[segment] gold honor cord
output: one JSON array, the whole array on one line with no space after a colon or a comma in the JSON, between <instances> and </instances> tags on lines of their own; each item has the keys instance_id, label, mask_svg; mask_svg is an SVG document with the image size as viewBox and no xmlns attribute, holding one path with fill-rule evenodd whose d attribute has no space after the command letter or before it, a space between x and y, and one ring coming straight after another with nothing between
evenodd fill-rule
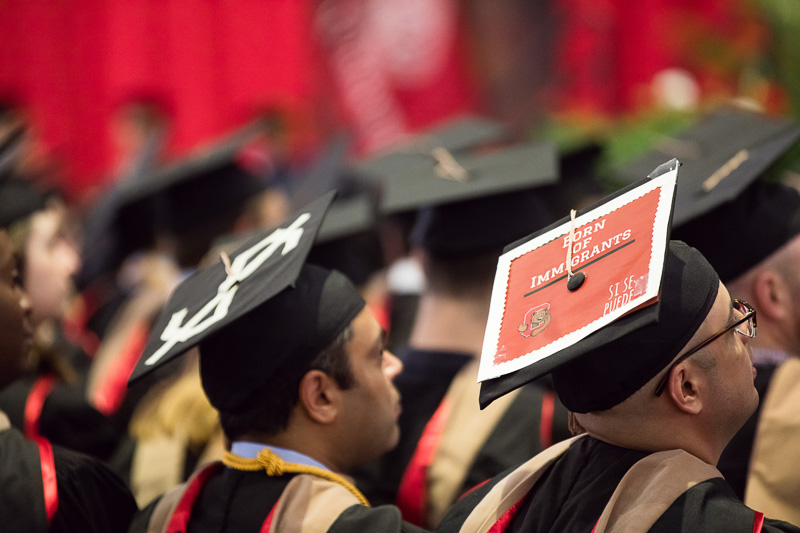
<instances>
[{"instance_id":1,"label":"gold honor cord","mask_svg":"<svg viewBox=\"0 0 800 533\"><path fill-rule=\"evenodd\" d=\"M348 491L364 506L370 507L368 500L354 485L342 476L322 468L283 461L279 456L267 448L263 448L258 454L256 458L244 458L228 451L224 455L222 461L225 466L242 471L255 471L264 470L268 476L280 476L284 474L307 474L327 480L340 485Z\"/></svg>"}]
</instances>

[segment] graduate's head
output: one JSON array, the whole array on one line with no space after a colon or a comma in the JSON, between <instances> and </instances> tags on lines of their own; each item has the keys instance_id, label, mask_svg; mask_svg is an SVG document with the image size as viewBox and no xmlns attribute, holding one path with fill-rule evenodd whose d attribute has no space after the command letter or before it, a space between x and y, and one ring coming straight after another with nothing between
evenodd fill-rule
<instances>
[{"instance_id":1,"label":"graduate's head","mask_svg":"<svg viewBox=\"0 0 800 533\"><path fill-rule=\"evenodd\" d=\"M800 258L800 235L796 235L766 259L746 272L728 285L732 293L746 300L759 310L759 337L754 341L753 346L781 351L791 354L800 353L800 273L797 268Z\"/></svg>"},{"instance_id":2,"label":"graduate's head","mask_svg":"<svg viewBox=\"0 0 800 533\"><path fill-rule=\"evenodd\" d=\"M486 294L490 291L496 268L497 260L505 245L529 234L531 230L543 227L550 221L550 215L538 191L528 189L436 205L420 210L411 234L411 243L420 253L427 280L427 292L451 296L455 295Z\"/></svg>"},{"instance_id":3,"label":"graduate's head","mask_svg":"<svg viewBox=\"0 0 800 533\"><path fill-rule=\"evenodd\" d=\"M68 224L66 207L59 201L52 198L44 209L35 212L27 219L19 222L8 229L19 255L23 284L31 299L33 324L38 324L46 320L58 320L63 317L75 289L73 278L80 268L81 262L76 243Z\"/></svg>"},{"instance_id":4,"label":"graduate's head","mask_svg":"<svg viewBox=\"0 0 800 533\"><path fill-rule=\"evenodd\" d=\"M800 258L800 195L792 188L776 183L785 175L784 171L797 163L796 146L800 137L800 125L789 119L756 112L724 108L709 115L680 134L673 146L682 145L696 152L694 156L679 157L682 163L678 179L672 237L695 247L707 258L731 293L751 303L759 312L760 324L759 335L752 345L796 353L800 350L800 277L795 266ZM640 160L630 164L627 174L639 174L664 157L664 151L670 149L663 142Z\"/></svg>"},{"instance_id":5,"label":"graduate's head","mask_svg":"<svg viewBox=\"0 0 800 533\"><path fill-rule=\"evenodd\" d=\"M282 441L290 433L304 432L309 442L323 439L338 468L350 468L393 448L398 438L399 395L391 382L401 369L400 361L384 348L384 333L355 288L342 274L306 264L294 285L200 343L201 376L204 388L212 404L220 410L220 419L227 437L232 440Z\"/></svg>"},{"instance_id":6,"label":"graduate's head","mask_svg":"<svg viewBox=\"0 0 800 533\"><path fill-rule=\"evenodd\" d=\"M756 373L752 363L751 335L755 335L755 311L747 304L732 298L724 285L720 283L710 310L695 333L668 365L623 401L607 409L574 414L580 425L596 437L619 445L656 451L677 448L685 449L710 463L715 463L724 448L758 406L759 396L753 384Z\"/></svg>"},{"instance_id":7,"label":"graduate's head","mask_svg":"<svg viewBox=\"0 0 800 533\"><path fill-rule=\"evenodd\" d=\"M266 194L274 174L268 151L258 141L259 126L251 124L211 146L205 147L167 165L150 171L136 179L123 182L117 192L118 200L111 229L119 234L119 253L127 253L141 247L158 246L162 252L169 253L181 268L194 268L199 264L216 239L230 233L242 234L259 228L251 225L269 220L268 214L260 211L272 207L281 212L281 219L287 214L274 194Z\"/></svg>"},{"instance_id":8,"label":"graduate's head","mask_svg":"<svg viewBox=\"0 0 800 533\"><path fill-rule=\"evenodd\" d=\"M67 209L59 199L38 189L32 182L19 178L0 178L0 227L7 229L19 261L19 267L24 286L30 296L32 308L32 318L35 325L45 320L62 318L70 298L74 292L73 277L80 267L80 259L75 241L68 227Z\"/></svg>"},{"instance_id":9,"label":"graduate's head","mask_svg":"<svg viewBox=\"0 0 800 533\"><path fill-rule=\"evenodd\" d=\"M0 390L20 376L26 370L28 353L32 342L32 327L30 321L30 301L20 283L20 276L17 267L10 239L5 231L0 230Z\"/></svg>"},{"instance_id":10,"label":"graduate's head","mask_svg":"<svg viewBox=\"0 0 800 533\"><path fill-rule=\"evenodd\" d=\"M793 188L779 184L769 184L757 181L743 191L734 199L682 225L678 230L685 240L700 249L718 271L731 292L746 300L759 310L760 325L758 338L753 345L800 354L800 273L796 267L800 258L800 194Z\"/></svg>"},{"instance_id":11,"label":"graduate's head","mask_svg":"<svg viewBox=\"0 0 800 533\"><path fill-rule=\"evenodd\" d=\"M578 356L552 371L556 391L565 406L574 413L578 423L592 435L615 444L654 451L673 448L683 448L714 463L724 447L754 411L758 403L748 335L754 334L755 313L732 297L711 266L697 250L677 241L672 241L668 249L660 295L657 320L636 328L642 311L635 311L577 343Z\"/></svg>"},{"instance_id":12,"label":"graduate's head","mask_svg":"<svg viewBox=\"0 0 800 533\"><path fill-rule=\"evenodd\" d=\"M501 123L474 117L464 117L447 123L361 163L357 170L379 182L382 191L381 210L386 215L417 214L410 238L415 254L421 257L428 281L427 292L447 296L485 296L490 289L497 257L505 245L546 224L552 218L541 195L542 188L558 181L558 161L555 144L547 143L513 142L513 134Z\"/></svg>"},{"instance_id":13,"label":"graduate's head","mask_svg":"<svg viewBox=\"0 0 800 533\"><path fill-rule=\"evenodd\" d=\"M359 292L343 274L304 262L332 197L331 193L308 206L273 231L255 235L223 261L195 274L177 287L156 325L144 354L131 379L135 379L195 346L199 346L201 379L206 394L212 405L219 410L224 431L230 440L254 440L296 449L337 469L351 468L390 449L398 439L399 398L392 381L402 368L398 360L383 349L383 331L367 309Z\"/></svg>"},{"instance_id":14,"label":"graduate's head","mask_svg":"<svg viewBox=\"0 0 800 533\"><path fill-rule=\"evenodd\" d=\"M574 345L581 353L572 360L561 365L553 371L553 379L560 398L566 407L577 414L607 410L623 402L657 376L688 346L691 340L710 318L710 313L723 292L716 272L699 252L679 241L672 241L669 245L665 262L656 320L637 328L637 311L627 315Z\"/></svg>"},{"instance_id":15,"label":"graduate's head","mask_svg":"<svg viewBox=\"0 0 800 533\"><path fill-rule=\"evenodd\" d=\"M698 250L682 242L668 240L671 203L678 167L674 160L658 168L651 177L566 221L510 246L499 262L493 305L482 356L482 366L495 372L482 381L481 402L484 406L501 395L549 372L561 401L590 434L618 445L653 451L680 447L712 463L758 405L748 336L755 333L754 314L747 305L733 300L713 267ZM536 309L534 304L547 302L552 317L546 329L534 338L521 329L523 340L514 335L522 313ZM561 260L564 249L581 251L581 257L571 265L583 275L565 272L554 279L540 275L546 265ZM583 252L571 235L580 246L586 236L608 248ZM608 236L622 234L618 242Z\"/></svg>"}]
</instances>

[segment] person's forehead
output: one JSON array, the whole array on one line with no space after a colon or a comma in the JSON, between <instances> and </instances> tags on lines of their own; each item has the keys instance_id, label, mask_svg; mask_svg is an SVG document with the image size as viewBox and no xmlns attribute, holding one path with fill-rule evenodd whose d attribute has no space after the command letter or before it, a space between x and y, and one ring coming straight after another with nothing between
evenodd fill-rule
<instances>
[{"instance_id":1,"label":"person's forehead","mask_svg":"<svg viewBox=\"0 0 800 533\"><path fill-rule=\"evenodd\" d=\"M353 336L351 344L358 343L367 347L382 341L384 333L383 330L368 308L364 307L354 319L351 324L353 331Z\"/></svg>"},{"instance_id":2,"label":"person's forehead","mask_svg":"<svg viewBox=\"0 0 800 533\"><path fill-rule=\"evenodd\" d=\"M45 236L56 232L60 226L63 220L63 215L60 210L53 208L46 208L33 214L31 218L31 231L32 235L41 236Z\"/></svg>"}]
</instances>

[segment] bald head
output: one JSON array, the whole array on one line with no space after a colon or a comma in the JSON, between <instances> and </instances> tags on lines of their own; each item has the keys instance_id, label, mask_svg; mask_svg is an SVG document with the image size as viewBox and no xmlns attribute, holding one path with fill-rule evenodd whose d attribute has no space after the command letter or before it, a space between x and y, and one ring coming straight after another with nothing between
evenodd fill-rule
<instances>
[{"instance_id":1,"label":"bald head","mask_svg":"<svg viewBox=\"0 0 800 533\"><path fill-rule=\"evenodd\" d=\"M746 300L759 311L759 335L753 342L754 347L783 351L793 354L800 354L800 268L800 235L793 238L768 257L728 284L731 293L738 297Z\"/></svg>"},{"instance_id":2,"label":"bald head","mask_svg":"<svg viewBox=\"0 0 800 533\"><path fill-rule=\"evenodd\" d=\"M714 465L726 445L756 408L758 399L753 383L754 378L747 338L731 329L689 357L681 361L683 355L717 333L730 327L740 317L733 311L730 294L721 283L714 304L702 324L670 365L624 401L607 410L574 415L578 422L593 436L615 445L648 451L682 449ZM666 376L666 386L660 397L654 394L658 385Z\"/></svg>"}]
</instances>

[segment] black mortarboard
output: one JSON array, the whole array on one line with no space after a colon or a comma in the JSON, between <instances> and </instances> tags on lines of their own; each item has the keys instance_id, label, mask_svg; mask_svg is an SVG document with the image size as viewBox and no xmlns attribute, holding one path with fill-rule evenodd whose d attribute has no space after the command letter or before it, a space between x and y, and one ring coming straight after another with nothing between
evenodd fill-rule
<instances>
[{"instance_id":1,"label":"black mortarboard","mask_svg":"<svg viewBox=\"0 0 800 533\"><path fill-rule=\"evenodd\" d=\"M358 286L366 283L370 275L384 266L378 230L378 193L376 185L359 178L348 165L347 159L350 142L346 136L338 136L331 141L318 159L297 181L297 185L291 192L292 204L296 206L332 190L337 190L337 195L327 212L309 257L312 263L343 272Z\"/></svg>"},{"instance_id":2,"label":"black mortarboard","mask_svg":"<svg viewBox=\"0 0 800 533\"><path fill-rule=\"evenodd\" d=\"M0 228L5 228L16 222L25 218L46 207L48 196L37 188L33 183L23 178L8 178L0 181Z\"/></svg>"},{"instance_id":3,"label":"black mortarboard","mask_svg":"<svg viewBox=\"0 0 800 533\"><path fill-rule=\"evenodd\" d=\"M708 160L688 160L681 168L676 199L673 236L699 249L716 269L723 282L734 280L777 250L800 232L800 196L794 189L778 184L770 184L759 178L780 158L795 145L800 137L800 127L788 120L776 119L752 112L726 110L709 117L685 133L680 142L693 143ZM633 165L639 167L658 155L652 154Z\"/></svg>"},{"instance_id":4,"label":"black mortarboard","mask_svg":"<svg viewBox=\"0 0 800 533\"><path fill-rule=\"evenodd\" d=\"M550 280L550 264L531 257L529 263L521 263L518 280L540 279L535 290L527 284L515 286L512 278L504 277L502 266L507 259L511 269L517 259L501 257L493 294L492 309L482 356L482 368L487 360L492 365L506 364L507 338L519 350L542 350L540 356L533 352L517 359L522 363L507 373L483 379L479 403L484 407L500 396L548 373L552 373L559 397L567 408L576 412L602 411L620 403L639 389L668 365L702 324L717 295L719 280L714 270L697 250L677 241L656 245L668 237L670 204L663 204L663 195L658 202L660 213L655 216L657 231L646 225L611 244L610 251L602 250L579 261L573 268L586 276L584 284L573 292L567 288L567 273L560 271ZM608 291L606 276L626 277L634 263L657 265L663 256L663 269L658 278L634 277L628 290L630 310L619 308L620 316L612 317L606 310ZM633 186L618 192L592 207L579 211L577 221L583 216L591 222L578 227L594 227L595 244L605 243L595 214L615 200L620 214L602 230L622 236L614 227L634 227L623 208L642 209L621 195L639 190ZM561 237L550 238L570 222L569 217L505 249L519 259L518 251L554 245L556 256L561 253ZM632 301L636 297L645 298L651 286L657 290L658 300L642 304ZM652 238L652 245L641 247L629 246L639 240ZM587 335L587 328L596 323L605 324ZM515 315L515 309L526 310L525 317ZM575 323L559 331L565 321ZM636 201L654 201L645 195ZM501 336L505 322L508 326L506 336ZM591 290L606 293L598 298ZM576 311L587 317L574 317ZM608 313L610 322L602 323ZM531 317L539 311L538 320ZM583 319L592 321L582 326ZM609 220L610 211L602 220Z\"/></svg>"},{"instance_id":5,"label":"black mortarboard","mask_svg":"<svg viewBox=\"0 0 800 533\"><path fill-rule=\"evenodd\" d=\"M517 144L484 154L458 156L445 152L440 160L431 157L425 165L408 171L387 176L381 180L382 194L382 212L391 213L416 209L436 205L440 205L522 190L553 183L558 180L558 163L555 145L548 142L532 144Z\"/></svg>"},{"instance_id":6,"label":"black mortarboard","mask_svg":"<svg viewBox=\"0 0 800 533\"><path fill-rule=\"evenodd\" d=\"M215 238L230 231L250 200L268 187L271 171L267 154L256 142L260 125L256 124L248 127L210 147L152 172L135 181L131 180L121 184L118 196L118 210L115 226L120 235L119 240L125 244L132 243L140 247L146 247L153 243L155 234L160 233L175 236L178 244L177 258L182 267L196 265Z\"/></svg>"},{"instance_id":7,"label":"black mortarboard","mask_svg":"<svg viewBox=\"0 0 800 533\"><path fill-rule=\"evenodd\" d=\"M475 253L496 249L529 233L532 229L542 227L552 220L545 204L535 189L540 186L553 183L558 179L557 159L554 144L544 143L517 145L484 155L460 158L455 162L465 170L465 179L460 181L439 177L431 164L425 173L403 175L387 180L384 195L391 209L422 207L411 235L412 243L432 253L441 254Z\"/></svg>"},{"instance_id":8,"label":"black mortarboard","mask_svg":"<svg viewBox=\"0 0 800 533\"><path fill-rule=\"evenodd\" d=\"M238 209L252 197L266 188L269 170L266 161L250 158L247 144L255 133L248 130L200 153L175 162L124 186L122 192L122 203L127 206L140 206L140 200L154 200L158 221L175 234L183 234L199 221Z\"/></svg>"},{"instance_id":9,"label":"black mortarboard","mask_svg":"<svg viewBox=\"0 0 800 533\"><path fill-rule=\"evenodd\" d=\"M676 138L664 142L642 157L618 170L615 174L628 183L640 180L659 164L670 157L678 157L682 163L676 196L673 226L677 228L686 222L736 198L795 144L800 136L800 126L787 119L769 117L760 113L731 108L725 108L708 116ZM679 150L683 155L674 155Z\"/></svg>"},{"instance_id":10,"label":"black mortarboard","mask_svg":"<svg viewBox=\"0 0 800 533\"><path fill-rule=\"evenodd\" d=\"M541 193L551 212L556 213L560 216L572 209L586 206L595 203L608 192L600 183L598 168L604 152L604 147L596 142L590 142L577 147L572 147L568 150L560 150L559 155L559 179L557 183L552 185L543 187Z\"/></svg>"},{"instance_id":11,"label":"black mortarboard","mask_svg":"<svg viewBox=\"0 0 800 533\"><path fill-rule=\"evenodd\" d=\"M276 377L298 371L307 364L345 328L365 305L355 287L341 274L305 263L306 257L333 196L332 192L291 217L277 229L254 236L230 256L230 267L218 263L193 275L177 287L157 321L142 357L130 378L134 381L193 347L199 345L201 372L204 388L212 404L223 412L232 413L244 411L262 386Z\"/></svg>"},{"instance_id":12,"label":"black mortarboard","mask_svg":"<svg viewBox=\"0 0 800 533\"><path fill-rule=\"evenodd\" d=\"M688 221L673 230L674 236L698 248L717 270L722 281L726 283L734 280L777 251L800 233L800 195L797 190L781 184L756 181L734 199Z\"/></svg>"},{"instance_id":13,"label":"black mortarboard","mask_svg":"<svg viewBox=\"0 0 800 533\"><path fill-rule=\"evenodd\" d=\"M430 167L436 160L435 154L442 150L456 156L463 155L475 148L491 143L508 141L511 137L511 132L505 125L497 121L477 116L465 116L449 120L439 126L415 136L406 141L393 146L359 162L355 168L358 173L373 179L381 179Z\"/></svg>"},{"instance_id":14,"label":"black mortarboard","mask_svg":"<svg viewBox=\"0 0 800 533\"><path fill-rule=\"evenodd\" d=\"M18 127L9 134L0 144L0 228L6 228L15 222L26 218L35 212L45 208L48 195L37 188L35 184L21 176L15 176L12 169L17 156L18 150L24 134L24 128Z\"/></svg>"}]
</instances>

